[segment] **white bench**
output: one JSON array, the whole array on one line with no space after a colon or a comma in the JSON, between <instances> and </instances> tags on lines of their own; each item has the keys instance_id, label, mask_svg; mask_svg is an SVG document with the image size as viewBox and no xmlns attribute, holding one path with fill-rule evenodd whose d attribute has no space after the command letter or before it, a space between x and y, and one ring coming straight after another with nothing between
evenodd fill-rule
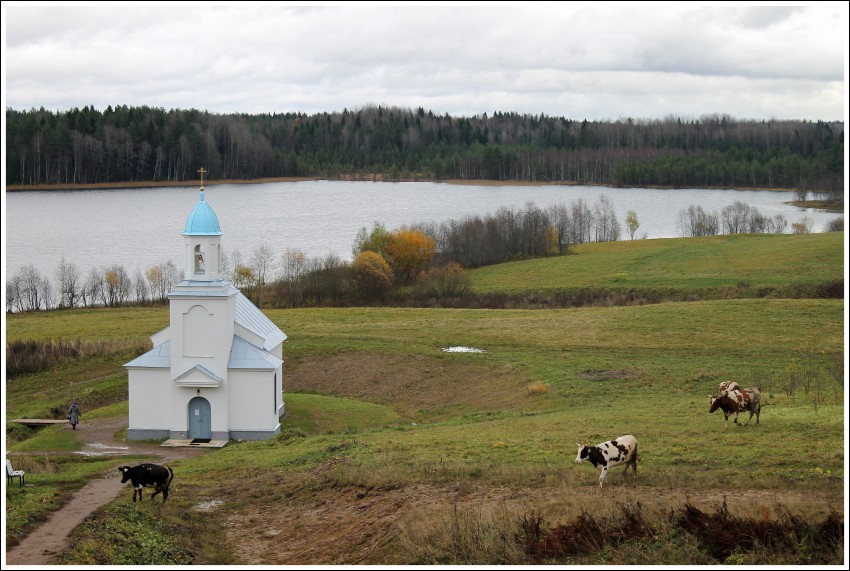
<instances>
[{"instance_id":1,"label":"white bench","mask_svg":"<svg viewBox=\"0 0 850 571\"><path fill-rule=\"evenodd\" d=\"M7 483L11 484L14 478L19 478L19 486L22 487L24 481L25 471L21 470L14 470L12 466L11 460L7 459L5 463L6 465Z\"/></svg>"}]
</instances>

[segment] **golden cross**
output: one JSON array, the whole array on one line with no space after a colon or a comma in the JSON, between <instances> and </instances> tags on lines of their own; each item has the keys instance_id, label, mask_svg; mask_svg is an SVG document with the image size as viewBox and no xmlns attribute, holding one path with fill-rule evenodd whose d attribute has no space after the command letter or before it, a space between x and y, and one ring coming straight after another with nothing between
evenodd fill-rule
<instances>
[{"instance_id":1,"label":"golden cross","mask_svg":"<svg viewBox=\"0 0 850 571\"><path fill-rule=\"evenodd\" d=\"M203 190L203 185L204 175L207 171L203 168L205 167L201 167L197 172L199 172L201 175L201 190Z\"/></svg>"}]
</instances>

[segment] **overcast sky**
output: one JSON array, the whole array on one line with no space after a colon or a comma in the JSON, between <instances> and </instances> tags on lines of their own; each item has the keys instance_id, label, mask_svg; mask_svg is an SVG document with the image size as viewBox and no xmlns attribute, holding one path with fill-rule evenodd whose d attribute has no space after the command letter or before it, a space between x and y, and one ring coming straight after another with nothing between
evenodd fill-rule
<instances>
[{"instance_id":1,"label":"overcast sky","mask_svg":"<svg viewBox=\"0 0 850 571\"><path fill-rule=\"evenodd\" d=\"M826 2L795 5L784 3L592 3L321 3L253 2L155 3L3 2L4 107L20 110L43 107L56 112L91 105L98 109L118 105L207 110L215 113L330 112L376 105L429 110L458 117L505 111L592 120L643 119L723 113L742 119L845 120L849 3Z\"/></svg>"}]
</instances>

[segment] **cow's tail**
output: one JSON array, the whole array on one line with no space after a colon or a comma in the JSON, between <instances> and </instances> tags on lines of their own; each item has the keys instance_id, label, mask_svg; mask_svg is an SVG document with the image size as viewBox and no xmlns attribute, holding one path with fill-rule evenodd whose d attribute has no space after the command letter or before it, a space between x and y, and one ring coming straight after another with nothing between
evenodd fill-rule
<instances>
[{"instance_id":1,"label":"cow's tail","mask_svg":"<svg viewBox=\"0 0 850 571\"><path fill-rule=\"evenodd\" d=\"M169 494L169 488L171 483L173 479L173 470L168 466L164 466L168 472L168 477L162 485L161 484L160 490L163 495L163 505L165 502Z\"/></svg>"},{"instance_id":2,"label":"cow's tail","mask_svg":"<svg viewBox=\"0 0 850 571\"><path fill-rule=\"evenodd\" d=\"M636 441L635 445L632 458L631 463L633 470L633 471L636 475L637 470L638 452L638 446Z\"/></svg>"}]
</instances>

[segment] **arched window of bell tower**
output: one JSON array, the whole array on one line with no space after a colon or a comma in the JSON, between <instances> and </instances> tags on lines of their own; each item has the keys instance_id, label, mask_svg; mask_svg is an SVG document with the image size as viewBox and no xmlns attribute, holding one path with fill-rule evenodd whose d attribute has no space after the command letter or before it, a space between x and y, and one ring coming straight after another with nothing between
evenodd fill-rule
<instances>
[{"instance_id":1,"label":"arched window of bell tower","mask_svg":"<svg viewBox=\"0 0 850 571\"><path fill-rule=\"evenodd\" d=\"M194 249L194 274L205 274L205 268L204 251L199 243Z\"/></svg>"}]
</instances>

